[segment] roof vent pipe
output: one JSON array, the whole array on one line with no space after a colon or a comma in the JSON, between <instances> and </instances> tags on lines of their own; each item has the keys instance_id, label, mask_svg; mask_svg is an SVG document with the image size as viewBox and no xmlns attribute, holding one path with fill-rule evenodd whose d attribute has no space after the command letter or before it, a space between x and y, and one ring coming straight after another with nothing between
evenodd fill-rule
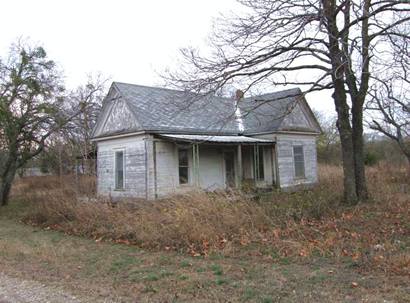
<instances>
[{"instance_id":1,"label":"roof vent pipe","mask_svg":"<svg viewBox=\"0 0 410 303\"><path fill-rule=\"evenodd\" d=\"M235 93L235 119L237 123L239 132L239 134L242 134L244 131L244 125L240 108L239 107L239 101L244 97L244 93L243 91L238 89Z\"/></svg>"}]
</instances>

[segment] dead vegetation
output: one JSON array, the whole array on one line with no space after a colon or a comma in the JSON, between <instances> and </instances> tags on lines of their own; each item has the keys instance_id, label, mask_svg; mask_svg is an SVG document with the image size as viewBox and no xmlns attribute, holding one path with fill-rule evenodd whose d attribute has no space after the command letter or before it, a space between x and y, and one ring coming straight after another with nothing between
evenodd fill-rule
<instances>
[{"instance_id":1,"label":"dead vegetation","mask_svg":"<svg viewBox=\"0 0 410 303\"><path fill-rule=\"evenodd\" d=\"M100 199L96 201L76 198L87 193L94 181L89 178L81 181L82 186L78 187L68 178L61 180L53 177L24 179L15 186L14 196L20 198L28 206L24 221L29 224L58 230L71 234L89 237L98 241L109 241L158 250L172 250L190 253L193 257L217 252L231 256L246 254L258 256L280 263L285 257L303 261L315 256L347 261L361 270L377 270L399 275L410 275L409 237L410 233L410 185L406 170L382 164L368 169L369 186L372 194L372 201L350 208L339 205L342 193L342 173L340 167L324 166L320 168L320 184L312 190L293 193L275 192L257 199L237 193L209 193L197 192L153 202L141 201L128 201L114 204L107 200ZM88 192L90 198L95 193Z\"/></svg>"},{"instance_id":2,"label":"dead vegetation","mask_svg":"<svg viewBox=\"0 0 410 303\"><path fill-rule=\"evenodd\" d=\"M262 208L243 196L235 193L218 193L206 194L202 192L195 192L158 201L128 201L113 203L108 200L101 199L97 201L77 200L74 193L66 189L61 190L44 190L37 192L29 198L32 208L25 221L37 225L47 226L73 234L91 237L98 240L111 240L122 243L133 244L143 247L172 250L183 250L187 249L194 254L198 252L204 253L211 248L222 247L228 242L238 243L243 236L254 234L270 225L270 219L264 212Z\"/></svg>"}]
</instances>

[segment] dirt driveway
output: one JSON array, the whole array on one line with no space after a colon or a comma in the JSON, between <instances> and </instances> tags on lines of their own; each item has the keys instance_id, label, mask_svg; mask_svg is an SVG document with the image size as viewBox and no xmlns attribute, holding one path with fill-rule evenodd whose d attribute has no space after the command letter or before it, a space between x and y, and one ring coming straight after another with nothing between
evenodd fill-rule
<instances>
[{"instance_id":1,"label":"dirt driveway","mask_svg":"<svg viewBox=\"0 0 410 303\"><path fill-rule=\"evenodd\" d=\"M52 287L33 281L24 280L17 278L10 277L0 272L0 303L37 303L41 302L63 303L75 303L84 302L84 300L78 298L72 294L56 287Z\"/></svg>"}]
</instances>

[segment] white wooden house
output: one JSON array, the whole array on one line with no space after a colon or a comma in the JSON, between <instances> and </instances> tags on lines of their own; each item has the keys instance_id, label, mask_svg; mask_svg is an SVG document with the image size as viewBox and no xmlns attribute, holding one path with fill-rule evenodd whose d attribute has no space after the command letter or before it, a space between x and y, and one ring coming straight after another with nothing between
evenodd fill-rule
<instances>
[{"instance_id":1,"label":"white wooden house","mask_svg":"<svg viewBox=\"0 0 410 303\"><path fill-rule=\"evenodd\" d=\"M320 133L320 127L304 97L299 89L293 89L246 98L235 99L212 96L202 96L180 91L114 82L111 87L104 101L103 108L93 133L93 140L97 142L97 160L98 194L116 197L137 197L151 199L185 191L198 187L208 190L224 189L230 187L239 187L245 183L268 188L278 187L285 189L315 184L317 180L316 138Z\"/></svg>"}]
</instances>

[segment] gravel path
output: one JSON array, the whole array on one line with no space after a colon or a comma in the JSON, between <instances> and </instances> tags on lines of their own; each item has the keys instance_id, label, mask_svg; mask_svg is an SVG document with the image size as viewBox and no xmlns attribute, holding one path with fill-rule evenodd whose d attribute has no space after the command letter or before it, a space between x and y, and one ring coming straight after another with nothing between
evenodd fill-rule
<instances>
[{"instance_id":1,"label":"gravel path","mask_svg":"<svg viewBox=\"0 0 410 303\"><path fill-rule=\"evenodd\" d=\"M84 301L77 298L72 294L60 288L56 287L47 286L38 282L18 279L7 276L0 272L0 303L71 303L79 303Z\"/></svg>"}]
</instances>

